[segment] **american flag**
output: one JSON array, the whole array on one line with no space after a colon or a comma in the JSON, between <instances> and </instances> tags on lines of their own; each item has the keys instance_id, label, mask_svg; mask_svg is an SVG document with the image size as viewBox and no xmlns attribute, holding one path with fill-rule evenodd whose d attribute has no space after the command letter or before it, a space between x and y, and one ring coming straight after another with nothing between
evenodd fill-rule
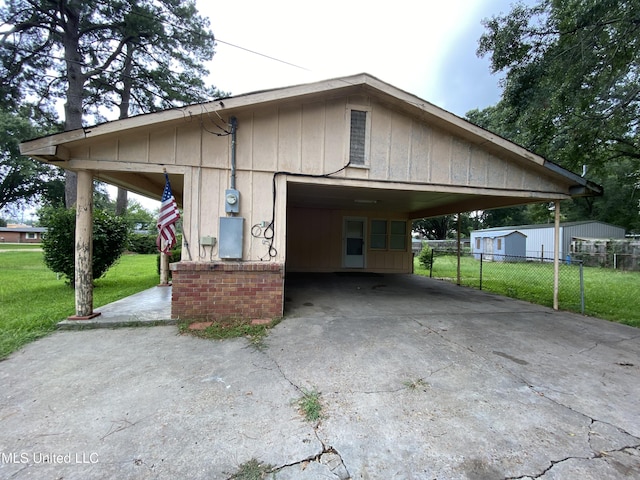
<instances>
[{"instance_id":1,"label":"american flag","mask_svg":"<svg viewBox=\"0 0 640 480\"><path fill-rule=\"evenodd\" d=\"M175 224L180 217L177 205L172 193L168 175L165 173L166 182L161 201L160 211L157 226L159 233L156 243L159 251L168 255L170 250L176 245L176 231Z\"/></svg>"}]
</instances>

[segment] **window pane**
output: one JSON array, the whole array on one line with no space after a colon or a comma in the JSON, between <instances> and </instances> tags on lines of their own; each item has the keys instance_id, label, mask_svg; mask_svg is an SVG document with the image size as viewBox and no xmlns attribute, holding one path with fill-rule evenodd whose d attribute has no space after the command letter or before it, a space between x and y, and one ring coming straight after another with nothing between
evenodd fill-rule
<instances>
[{"instance_id":1,"label":"window pane","mask_svg":"<svg viewBox=\"0 0 640 480\"><path fill-rule=\"evenodd\" d=\"M383 220L372 220L371 223L371 232L374 234L386 234L387 221Z\"/></svg>"},{"instance_id":2,"label":"window pane","mask_svg":"<svg viewBox=\"0 0 640 480\"><path fill-rule=\"evenodd\" d=\"M366 118L367 112L365 111L352 110L351 113L350 136L350 163L357 165L365 165L365 147L366 125Z\"/></svg>"},{"instance_id":3,"label":"window pane","mask_svg":"<svg viewBox=\"0 0 640 480\"><path fill-rule=\"evenodd\" d=\"M394 235L405 235L406 231L406 222L402 221L391 221L391 234Z\"/></svg>"},{"instance_id":4,"label":"window pane","mask_svg":"<svg viewBox=\"0 0 640 480\"><path fill-rule=\"evenodd\" d=\"M380 235L372 234L371 237L370 241L370 245L372 249L386 249L386 235Z\"/></svg>"},{"instance_id":5,"label":"window pane","mask_svg":"<svg viewBox=\"0 0 640 480\"><path fill-rule=\"evenodd\" d=\"M347 221L346 236L350 238L363 238L363 228L364 226L362 221Z\"/></svg>"},{"instance_id":6,"label":"window pane","mask_svg":"<svg viewBox=\"0 0 640 480\"><path fill-rule=\"evenodd\" d=\"M396 236L392 235L390 239L390 248L393 250L405 250L406 248L405 242L406 238L405 236Z\"/></svg>"}]
</instances>

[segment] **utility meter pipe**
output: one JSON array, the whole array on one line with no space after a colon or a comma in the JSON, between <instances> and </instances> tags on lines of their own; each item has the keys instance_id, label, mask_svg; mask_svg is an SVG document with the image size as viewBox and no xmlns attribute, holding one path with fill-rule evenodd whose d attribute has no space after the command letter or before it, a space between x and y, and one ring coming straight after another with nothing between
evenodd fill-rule
<instances>
[{"instance_id":1,"label":"utility meter pipe","mask_svg":"<svg viewBox=\"0 0 640 480\"><path fill-rule=\"evenodd\" d=\"M231 169L230 188L234 190L236 189L236 138L237 122L237 118L232 116L230 119L231 133Z\"/></svg>"}]
</instances>

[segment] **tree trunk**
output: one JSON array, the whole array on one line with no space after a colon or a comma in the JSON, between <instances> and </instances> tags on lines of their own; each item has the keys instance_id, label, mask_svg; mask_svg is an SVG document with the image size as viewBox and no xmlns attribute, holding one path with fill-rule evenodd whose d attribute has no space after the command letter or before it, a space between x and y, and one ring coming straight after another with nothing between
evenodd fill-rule
<instances>
[{"instance_id":1,"label":"tree trunk","mask_svg":"<svg viewBox=\"0 0 640 480\"><path fill-rule=\"evenodd\" d=\"M64 56L67 70L67 89L66 102L64 106L65 118L64 130L67 131L82 128L82 122L83 106L82 102L85 77L82 71L82 57L79 52L79 11L70 1L63 10L59 12L62 21L65 25L63 37ZM65 204L68 209L77 203L77 175L73 172L67 171L65 175Z\"/></svg>"},{"instance_id":2,"label":"tree trunk","mask_svg":"<svg viewBox=\"0 0 640 480\"><path fill-rule=\"evenodd\" d=\"M118 216L122 216L126 213L128 200L128 190L118 187L117 193L115 214Z\"/></svg>"},{"instance_id":3,"label":"tree trunk","mask_svg":"<svg viewBox=\"0 0 640 480\"><path fill-rule=\"evenodd\" d=\"M122 76L123 88L121 92L121 100L119 108L120 112L119 119L128 119L132 85L132 77L131 79L133 52L134 54L134 47L131 43L127 43L126 48L126 56ZM118 187L116 203L116 215L120 216L126 213L128 198L128 193L126 189Z\"/></svg>"}]
</instances>

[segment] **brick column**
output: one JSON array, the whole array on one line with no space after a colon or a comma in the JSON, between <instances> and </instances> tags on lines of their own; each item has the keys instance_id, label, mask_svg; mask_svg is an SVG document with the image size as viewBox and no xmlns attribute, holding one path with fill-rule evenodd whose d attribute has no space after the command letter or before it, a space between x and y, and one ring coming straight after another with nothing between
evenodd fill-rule
<instances>
[{"instance_id":1,"label":"brick column","mask_svg":"<svg viewBox=\"0 0 640 480\"><path fill-rule=\"evenodd\" d=\"M239 318L248 320L267 318L272 319L282 317L284 308L284 264L269 262L215 262L211 263L189 262L180 262L169 265L172 272L172 318L189 320L196 319L216 320L232 318Z\"/></svg>"}]
</instances>

